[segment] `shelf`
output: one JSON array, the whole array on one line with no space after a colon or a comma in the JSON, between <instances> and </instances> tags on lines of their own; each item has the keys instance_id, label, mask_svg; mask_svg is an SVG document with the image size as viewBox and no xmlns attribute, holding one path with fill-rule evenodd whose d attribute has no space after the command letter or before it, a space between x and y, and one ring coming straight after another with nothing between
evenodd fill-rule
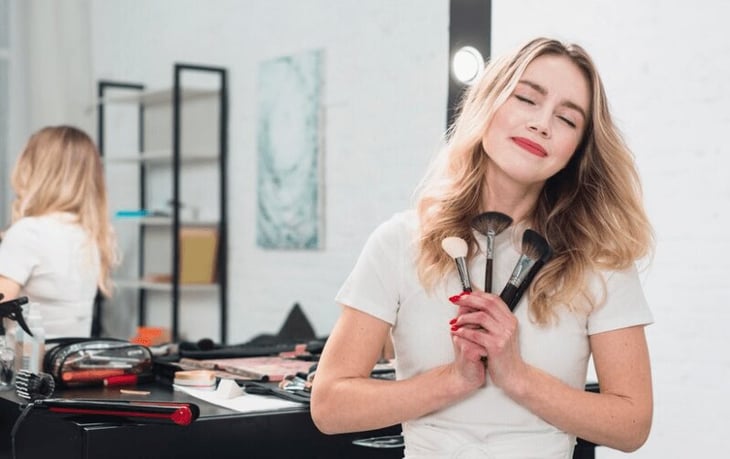
<instances>
[{"instance_id":1,"label":"shelf","mask_svg":"<svg viewBox=\"0 0 730 459\"><path fill-rule=\"evenodd\" d=\"M154 282L135 279L114 279L114 283L117 288L121 288L142 289L152 291L158 291L171 292L173 287L172 283L158 282ZM213 292L218 291L220 285L213 283L209 284L179 284L180 291L189 292Z\"/></svg>"},{"instance_id":2,"label":"shelf","mask_svg":"<svg viewBox=\"0 0 730 459\"><path fill-rule=\"evenodd\" d=\"M126 196L122 187L116 195L120 204L111 203L112 208L130 209L115 217L113 224L126 230L125 242L137 248L136 257L120 276L128 277L114 279L117 289L137 290L139 326L147 325L148 297L154 296L150 304L158 305L169 296L171 313L170 324L172 339L179 340L180 303L185 293L196 301L202 300L192 293L203 292L203 297L217 295L220 324L220 343L226 343L227 315L227 246L226 166L228 143L228 96L227 73L226 68L175 63L172 87L149 91L142 83L102 80L98 82L97 98L93 107L97 111L98 145L107 174L119 174L115 184L137 190L137 204L129 204L135 195ZM215 276L193 277L183 277L183 253L190 262L191 250L183 250L183 234L201 233L203 228L215 229L217 243L214 260ZM196 207L183 207L173 215L173 208L152 204L162 198L171 203L178 203L187 192L205 194ZM153 276L144 265L151 261L155 262L155 272L168 272L169 276ZM117 148L105 145L106 130L118 144ZM197 82L183 88L182 83L190 72ZM180 283L183 279L189 281L207 281L215 277L217 282L200 284ZM216 77L218 85L208 85L208 77ZM216 212L201 214L195 211L201 208ZM207 192L217 187L217 203L213 194ZM132 136L121 142L127 129ZM96 316L101 315L101 306L97 306ZM117 104L109 113L107 107ZM165 266L167 257L171 265Z\"/></svg>"},{"instance_id":3,"label":"shelf","mask_svg":"<svg viewBox=\"0 0 730 459\"><path fill-rule=\"evenodd\" d=\"M172 226L173 222L172 217L156 216L150 217L115 217L115 221L124 222L137 223L137 224L149 226L159 226L163 227ZM216 220L187 220L183 219L179 222L181 227L218 227L220 223Z\"/></svg>"},{"instance_id":4,"label":"shelf","mask_svg":"<svg viewBox=\"0 0 730 459\"><path fill-rule=\"evenodd\" d=\"M171 89L164 89L162 90L157 90L141 92L122 96L113 96L97 99L96 104L125 103L133 103L148 106L172 104L174 91ZM182 100L186 101L198 99L202 99L219 96L220 91L216 89L202 89L186 88L181 91Z\"/></svg>"},{"instance_id":5,"label":"shelf","mask_svg":"<svg viewBox=\"0 0 730 459\"><path fill-rule=\"evenodd\" d=\"M148 163L171 164L173 160L173 154L171 150L157 150L153 151L110 154L106 154L103 159L105 163ZM180 159L181 163L208 162L217 161L219 158L217 154L213 152L192 152L181 155Z\"/></svg>"}]
</instances>

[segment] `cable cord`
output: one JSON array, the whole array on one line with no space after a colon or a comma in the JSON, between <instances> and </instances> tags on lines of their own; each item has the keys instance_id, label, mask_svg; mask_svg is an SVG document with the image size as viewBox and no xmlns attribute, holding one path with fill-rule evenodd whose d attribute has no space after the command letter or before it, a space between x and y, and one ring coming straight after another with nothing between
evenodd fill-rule
<instances>
[{"instance_id":1,"label":"cable cord","mask_svg":"<svg viewBox=\"0 0 730 459\"><path fill-rule=\"evenodd\" d=\"M35 405L36 404L31 402L26 404L18 418L16 420L11 430L11 447L12 459L16 459L16 449L15 442L16 434L22 422L27 416Z\"/></svg>"},{"instance_id":2,"label":"cable cord","mask_svg":"<svg viewBox=\"0 0 730 459\"><path fill-rule=\"evenodd\" d=\"M55 389L55 381L50 374L41 372L37 374L26 369L20 369L16 375L16 379L15 383L17 396L29 401L25 406L11 429L11 441L12 459L16 459L15 437L20 425L30 412L34 406L40 406L43 400L51 397Z\"/></svg>"}]
</instances>

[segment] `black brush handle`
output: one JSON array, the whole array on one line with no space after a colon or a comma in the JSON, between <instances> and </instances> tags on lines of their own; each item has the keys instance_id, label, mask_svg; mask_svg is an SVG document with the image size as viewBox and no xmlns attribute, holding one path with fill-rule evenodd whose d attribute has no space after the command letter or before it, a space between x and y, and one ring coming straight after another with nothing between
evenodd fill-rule
<instances>
[{"instance_id":1,"label":"black brush handle","mask_svg":"<svg viewBox=\"0 0 730 459\"><path fill-rule=\"evenodd\" d=\"M501 299L506 303L512 312L516 306L516 302L513 301L518 290L518 287L508 282L500 294Z\"/></svg>"},{"instance_id":2,"label":"black brush handle","mask_svg":"<svg viewBox=\"0 0 730 459\"><path fill-rule=\"evenodd\" d=\"M493 261L491 258L487 258L486 261L485 278L485 282L484 286L485 292L490 293L492 292L492 281Z\"/></svg>"},{"instance_id":3,"label":"black brush handle","mask_svg":"<svg viewBox=\"0 0 730 459\"><path fill-rule=\"evenodd\" d=\"M538 260L530 270L520 286L515 293L513 300L513 305L509 305L511 309L514 309L519 302L525 292L532 282L538 272L544 264L543 260Z\"/></svg>"}]
</instances>

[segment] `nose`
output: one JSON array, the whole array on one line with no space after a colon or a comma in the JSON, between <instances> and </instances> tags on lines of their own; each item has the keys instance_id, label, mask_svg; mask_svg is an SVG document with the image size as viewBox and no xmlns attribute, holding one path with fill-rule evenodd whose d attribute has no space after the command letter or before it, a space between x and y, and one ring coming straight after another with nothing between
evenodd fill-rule
<instances>
[{"instance_id":1,"label":"nose","mask_svg":"<svg viewBox=\"0 0 730 459\"><path fill-rule=\"evenodd\" d=\"M550 122L548 114L541 111L535 113L528 123L528 129L539 134L541 136L545 138L549 138L551 134L550 127Z\"/></svg>"}]
</instances>

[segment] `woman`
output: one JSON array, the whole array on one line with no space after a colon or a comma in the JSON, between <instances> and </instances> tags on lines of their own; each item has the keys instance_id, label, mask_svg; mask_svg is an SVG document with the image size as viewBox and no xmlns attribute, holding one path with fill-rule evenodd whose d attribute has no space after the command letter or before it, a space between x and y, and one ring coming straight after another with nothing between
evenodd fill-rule
<instances>
[{"instance_id":1,"label":"woman","mask_svg":"<svg viewBox=\"0 0 730 459\"><path fill-rule=\"evenodd\" d=\"M571 458L576 436L627 452L641 447L649 433L653 408L650 366L643 326L652 322L634 263L651 252L652 232L641 203L640 188L632 157L611 119L603 86L592 61L581 47L543 38L532 41L514 53L491 62L477 85L469 89L446 146L422 184L416 211L399 214L376 229L336 299L344 309L330 336L319 363L312 394L311 414L319 429L326 433L369 430L402 423L406 457ZM461 290L453 259L439 246L443 237L458 236L469 242L468 266L473 280L484 278L484 241L470 227L471 218L488 210L510 215L516 224L496 237L494 261L495 293L505 285L520 253L520 238L527 227L544 236L555 252L512 313L499 296L476 289L470 294L453 295ZM368 378L386 340L394 341L397 382ZM601 394L584 391L588 361L592 353Z\"/></svg>"},{"instance_id":2,"label":"woman","mask_svg":"<svg viewBox=\"0 0 730 459\"><path fill-rule=\"evenodd\" d=\"M111 293L110 274L117 261L114 233L108 217L107 193L100 156L92 140L83 132L71 126L45 127L32 135L18 159L12 174L11 183L16 195L12 210L12 225L5 233L0 244L0 292L7 299L23 295L28 296L30 301L38 304L47 338L62 337L86 337L90 335L94 300L98 290L108 297Z\"/></svg>"}]
</instances>

